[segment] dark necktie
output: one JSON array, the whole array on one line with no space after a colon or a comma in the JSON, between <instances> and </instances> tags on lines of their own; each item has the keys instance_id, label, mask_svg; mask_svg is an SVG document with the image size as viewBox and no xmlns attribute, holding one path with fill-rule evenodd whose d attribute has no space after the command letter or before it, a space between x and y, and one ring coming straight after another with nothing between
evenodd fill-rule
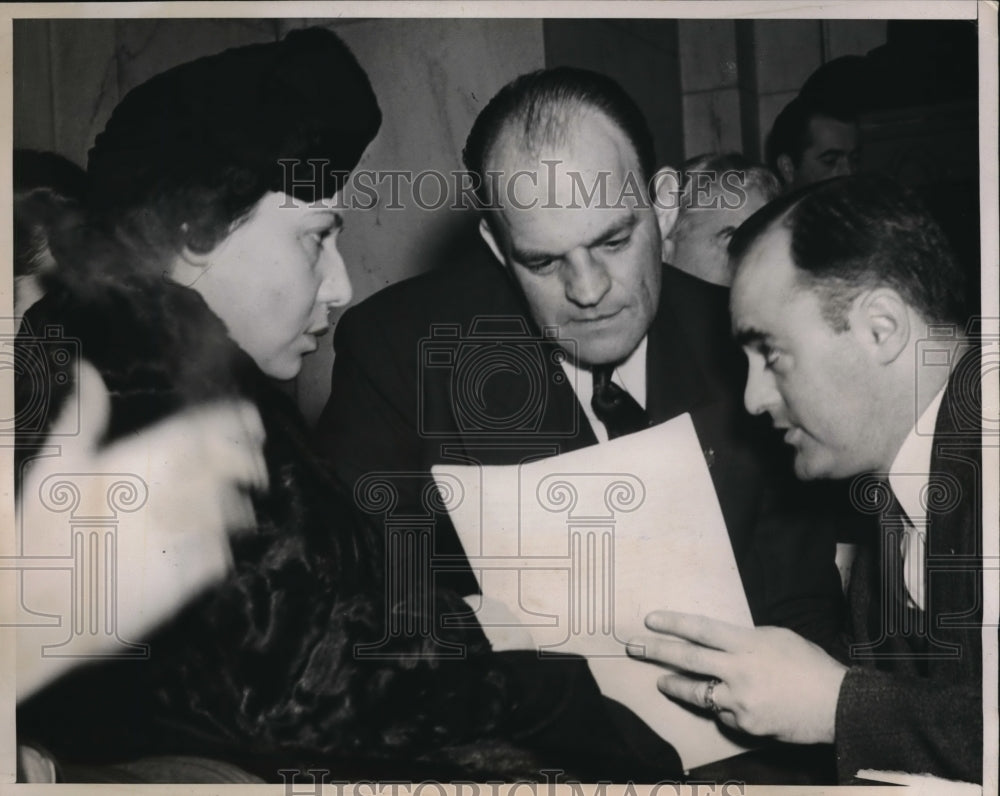
<instances>
[{"instance_id":1,"label":"dark necktie","mask_svg":"<svg viewBox=\"0 0 1000 796\"><path fill-rule=\"evenodd\" d=\"M926 651L927 639L926 617L910 604L904 573L904 556L901 549L910 521L892 489L886 484L889 494L889 502L882 516L882 544L883 548L882 571L883 603L878 618L870 615L869 620L882 621L881 632L898 639L897 643L905 643L906 649L918 655L917 667L923 666L918 654Z\"/></svg>"},{"instance_id":2,"label":"dark necktie","mask_svg":"<svg viewBox=\"0 0 1000 796\"><path fill-rule=\"evenodd\" d=\"M888 601L897 606L906 606L906 592L901 544L905 534L906 526L905 513L894 492L887 482L885 486L889 493L888 504L882 514L882 571L883 593Z\"/></svg>"},{"instance_id":3,"label":"dark necktie","mask_svg":"<svg viewBox=\"0 0 1000 796\"><path fill-rule=\"evenodd\" d=\"M591 406L597 418L605 425L609 438L612 439L647 428L650 424L650 419L646 412L628 392L611 381L614 366L598 366L593 368L593 392Z\"/></svg>"}]
</instances>

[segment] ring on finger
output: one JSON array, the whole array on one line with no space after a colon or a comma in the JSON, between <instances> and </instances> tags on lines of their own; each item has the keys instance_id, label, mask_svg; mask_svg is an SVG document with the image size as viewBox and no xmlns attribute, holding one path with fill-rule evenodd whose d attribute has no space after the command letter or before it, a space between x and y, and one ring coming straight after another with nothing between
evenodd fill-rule
<instances>
[{"instance_id":1,"label":"ring on finger","mask_svg":"<svg viewBox=\"0 0 1000 796\"><path fill-rule=\"evenodd\" d=\"M707 682L703 698L703 706L714 713L718 714L722 709L715 701L714 694L716 688L722 681L718 678L713 678Z\"/></svg>"}]
</instances>

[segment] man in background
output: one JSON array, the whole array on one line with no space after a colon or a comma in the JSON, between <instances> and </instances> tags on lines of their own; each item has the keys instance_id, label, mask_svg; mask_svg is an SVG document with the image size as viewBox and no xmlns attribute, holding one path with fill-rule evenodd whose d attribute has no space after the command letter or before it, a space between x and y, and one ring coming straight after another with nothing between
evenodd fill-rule
<instances>
[{"instance_id":1,"label":"man in background","mask_svg":"<svg viewBox=\"0 0 1000 796\"><path fill-rule=\"evenodd\" d=\"M678 218L669 236L674 248L671 263L674 267L705 281L728 288L732 281L729 264L728 245L735 230L750 216L781 193L781 185L774 173L762 165L754 164L738 153L700 155L684 163Z\"/></svg>"},{"instance_id":2,"label":"man in background","mask_svg":"<svg viewBox=\"0 0 1000 796\"><path fill-rule=\"evenodd\" d=\"M786 189L792 190L827 179L854 174L857 170L860 157L860 130L855 110L842 102L826 101L812 94L802 93L788 104L777 117L768 136L765 147L766 162L781 178Z\"/></svg>"}]
</instances>

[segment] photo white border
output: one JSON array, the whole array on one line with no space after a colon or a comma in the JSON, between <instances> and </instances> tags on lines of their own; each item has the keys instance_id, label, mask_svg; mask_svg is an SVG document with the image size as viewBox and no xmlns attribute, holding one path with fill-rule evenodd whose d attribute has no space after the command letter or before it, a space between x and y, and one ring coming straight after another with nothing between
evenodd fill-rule
<instances>
[{"instance_id":1,"label":"photo white border","mask_svg":"<svg viewBox=\"0 0 1000 796\"><path fill-rule=\"evenodd\" d=\"M988 319L984 334L1000 336L1000 250L998 210L997 4L996 0L953 0L947 3L891 0L822 2L816 3L740 0L633 0L618 3L583 1L571 2L406 2L402 0L347 1L343 2L70 3L0 4L0 104L7 123L0 128L0 151L12 152L12 20L23 18L132 18L155 17L202 18L244 17L307 18L435 17L440 18L616 17L802 19L971 19L978 18L980 99L979 117L982 253L982 318ZM12 785L15 766L14 732L13 629L0 627L0 794L105 794L109 793L208 794L223 792L291 796L282 785L223 786L211 785ZM984 570L984 704L985 794L998 793L997 757L988 752L1000 748L997 724L997 627L1000 622L1000 569ZM1000 449L984 444L984 561L1000 562ZM14 510L12 492L12 448L0 447L4 479L0 486L0 555L11 555L14 545ZM11 252L11 162L9 156L0 158L0 245L3 252ZM983 383L985 416L1000 417L1000 387L993 371ZM831 787L750 786L744 793L829 794ZM0 410L13 417L11 369L0 371ZM0 284L0 318L12 316L12 288L9 270ZM0 616L5 616L15 601L12 587L0 594ZM836 793L890 793L881 787L837 787ZM533 792L570 795L570 788L540 785ZM492 794L516 793L525 786L510 785L482 792ZM625 785L606 788L608 795L627 791ZM650 788L630 786L631 793L644 796ZM376 796L374 789L356 788L360 796ZM339 789L329 785L326 792L339 794ZM691 793L709 793L703 785ZM460 796L477 796L466 791Z\"/></svg>"}]
</instances>

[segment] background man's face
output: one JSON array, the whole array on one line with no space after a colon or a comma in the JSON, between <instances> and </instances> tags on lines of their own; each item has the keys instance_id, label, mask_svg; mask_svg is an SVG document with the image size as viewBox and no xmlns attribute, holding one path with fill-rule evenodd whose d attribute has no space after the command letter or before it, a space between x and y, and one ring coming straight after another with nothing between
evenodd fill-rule
<instances>
[{"instance_id":1,"label":"background man's face","mask_svg":"<svg viewBox=\"0 0 1000 796\"><path fill-rule=\"evenodd\" d=\"M619 362L629 356L646 333L657 310L660 289L662 240L657 219L649 203L645 176L640 171L637 156L625 135L604 114L583 111L570 125L566 141L537 153L525 153L510 141L510 135L498 142L489 168L502 170L507 178L523 169L535 178L522 177L501 194L494 227L498 233L496 246L523 292L538 326L558 327L560 339L574 340L577 360L585 365ZM542 161L557 161L552 167ZM607 186L603 192L594 186Z\"/></svg>"},{"instance_id":2,"label":"background man's face","mask_svg":"<svg viewBox=\"0 0 1000 796\"><path fill-rule=\"evenodd\" d=\"M802 479L840 478L884 467L885 424L880 422L879 395L873 386L873 366L853 330L837 333L822 316L818 294L798 285L790 251L790 232L782 226L772 227L753 245L737 269L731 295L731 310L734 332L742 342L750 364L744 402L750 414L769 413L776 428L785 430L784 440L795 449L795 473Z\"/></svg>"},{"instance_id":3,"label":"background man's face","mask_svg":"<svg viewBox=\"0 0 1000 796\"><path fill-rule=\"evenodd\" d=\"M762 193L755 189L751 188L745 191L745 199L738 208L730 209L724 206L714 207L693 207L686 210L678 223L674 237L675 247L671 262L674 266L706 281L725 286L730 285L732 280L727 248L733 233L747 218L767 203ZM735 194L714 193L710 198L716 204L726 201L733 202Z\"/></svg>"},{"instance_id":4,"label":"background man's face","mask_svg":"<svg viewBox=\"0 0 1000 796\"><path fill-rule=\"evenodd\" d=\"M809 133L810 143L805 150L799 163L794 170L792 187L797 188L831 178L850 175L856 172L859 158L859 130L857 124L842 122L827 116L816 116L809 121Z\"/></svg>"}]
</instances>

